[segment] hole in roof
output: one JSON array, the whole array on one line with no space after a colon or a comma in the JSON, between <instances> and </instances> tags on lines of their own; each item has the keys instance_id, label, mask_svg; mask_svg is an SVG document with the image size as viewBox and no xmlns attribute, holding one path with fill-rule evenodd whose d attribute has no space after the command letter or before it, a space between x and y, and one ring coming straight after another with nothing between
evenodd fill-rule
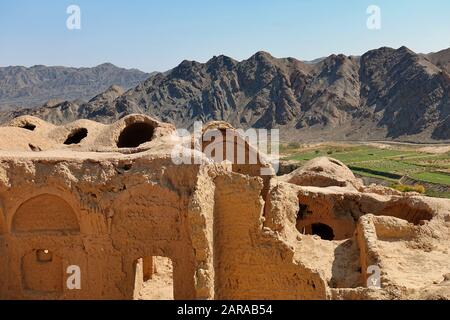
<instances>
[{"instance_id":1,"label":"hole in roof","mask_svg":"<svg viewBox=\"0 0 450 320\"><path fill-rule=\"evenodd\" d=\"M87 137L88 131L88 130L84 128L80 128L71 132L64 143L65 145L69 145L78 144L85 138Z\"/></svg>"},{"instance_id":2,"label":"hole in roof","mask_svg":"<svg viewBox=\"0 0 450 320\"><path fill-rule=\"evenodd\" d=\"M119 137L117 144L118 148L134 148L144 143L152 140L155 129L153 125L146 123L142 122L138 122L129 125L123 129Z\"/></svg>"},{"instance_id":3,"label":"hole in roof","mask_svg":"<svg viewBox=\"0 0 450 320\"><path fill-rule=\"evenodd\" d=\"M19 127L30 131L34 131L36 127L37 126L33 124L26 122L28 123L26 123L23 125Z\"/></svg>"}]
</instances>

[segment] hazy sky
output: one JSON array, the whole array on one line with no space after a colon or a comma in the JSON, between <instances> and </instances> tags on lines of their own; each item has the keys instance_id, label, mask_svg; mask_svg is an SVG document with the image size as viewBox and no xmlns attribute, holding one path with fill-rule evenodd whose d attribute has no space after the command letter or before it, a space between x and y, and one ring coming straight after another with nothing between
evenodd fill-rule
<instances>
[{"instance_id":1,"label":"hazy sky","mask_svg":"<svg viewBox=\"0 0 450 320\"><path fill-rule=\"evenodd\" d=\"M246 59L259 50L267 51L277 57L290 56L305 60L309 60L335 53L359 55L367 50L383 46L398 47L404 45L418 52L431 52L450 47L450 1L445 0L237 0L24 0L0 0L0 66L17 65L33 66L37 64L75 66L94 66L104 62L110 62L122 67L135 67L145 71L162 71L172 68L185 59L204 62L216 55L224 54L239 60ZM67 15L66 10L70 4L77 4L81 10L81 30L69 30L66 26ZM369 16L366 12L368 5L378 5L381 10L381 30L368 30L366 23Z\"/></svg>"}]
</instances>

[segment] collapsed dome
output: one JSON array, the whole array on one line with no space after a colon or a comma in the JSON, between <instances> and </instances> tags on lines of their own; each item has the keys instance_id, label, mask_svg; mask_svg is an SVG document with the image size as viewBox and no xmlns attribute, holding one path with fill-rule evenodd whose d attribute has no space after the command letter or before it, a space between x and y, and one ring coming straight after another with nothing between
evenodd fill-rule
<instances>
[{"instance_id":1,"label":"collapsed dome","mask_svg":"<svg viewBox=\"0 0 450 320\"><path fill-rule=\"evenodd\" d=\"M28 115L20 116L13 119L8 122L1 127L12 127L21 129L25 132L34 132L32 133L38 132L42 136L46 136L47 133L55 128L55 125L52 124L34 116Z\"/></svg>"},{"instance_id":2,"label":"collapsed dome","mask_svg":"<svg viewBox=\"0 0 450 320\"><path fill-rule=\"evenodd\" d=\"M256 145L258 137L256 134L252 137L241 134L228 123L221 121L215 121L208 124L203 128L201 145L203 153L209 158L217 162L221 162L226 159L234 165L260 165L260 155L258 150L250 145L251 141Z\"/></svg>"},{"instance_id":3,"label":"collapsed dome","mask_svg":"<svg viewBox=\"0 0 450 320\"><path fill-rule=\"evenodd\" d=\"M24 129L26 130L33 131L38 127L38 125L42 123L43 121L39 119L32 116L23 116L16 118L9 122L9 126L11 126Z\"/></svg>"},{"instance_id":4,"label":"collapsed dome","mask_svg":"<svg viewBox=\"0 0 450 320\"><path fill-rule=\"evenodd\" d=\"M287 182L301 186L309 186L324 187L337 186L339 187L352 186L358 190L363 184L356 178L351 170L340 161L338 160L326 157L318 157L307 162L301 167L289 174L284 176L284 178Z\"/></svg>"},{"instance_id":5,"label":"collapsed dome","mask_svg":"<svg viewBox=\"0 0 450 320\"><path fill-rule=\"evenodd\" d=\"M154 135L155 127L151 124L144 122L135 122L125 127L122 131L118 139L117 146L119 148L134 148L144 143L152 140Z\"/></svg>"},{"instance_id":6,"label":"collapsed dome","mask_svg":"<svg viewBox=\"0 0 450 320\"><path fill-rule=\"evenodd\" d=\"M79 144L83 139L87 137L88 133L88 130L85 128L80 128L73 130L69 135L65 141L64 144L67 145Z\"/></svg>"}]
</instances>

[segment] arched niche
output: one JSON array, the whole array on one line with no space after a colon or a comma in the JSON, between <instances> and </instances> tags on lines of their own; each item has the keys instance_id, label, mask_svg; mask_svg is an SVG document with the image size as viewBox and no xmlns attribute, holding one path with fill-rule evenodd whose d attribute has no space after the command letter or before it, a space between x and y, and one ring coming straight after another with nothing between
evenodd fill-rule
<instances>
[{"instance_id":1,"label":"arched niche","mask_svg":"<svg viewBox=\"0 0 450 320\"><path fill-rule=\"evenodd\" d=\"M50 194L42 194L25 201L17 210L13 217L12 226L12 232L16 234L27 233L48 233L71 234L78 233L80 232L80 228L76 214L70 205L63 198Z\"/></svg>"},{"instance_id":2,"label":"arched niche","mask_svg":"<svg viewBox=\"0 0 450 320\"><path fill-rule=\"evenodd\" d=\"M42 249L36 249L22 257L21 265L22 279L22 285L23 289L33 294L44 295L51 294L60 295L63 291L63 283L64 285L63 277L64 273L63 268L63 262L62 258L52 252L53 251Z\"/></svg>"},{"instance_id":3,"label":"arched niche","mask_svg":"<svg viewBox=\"0 0 450 320\"><path fill-rule=\"evenodd\" d=\"M261 176L262 172L261 170L263 166L261 162L261 156L259 152L255 147L251 146L248 141L252 141L253 145L256 145L258 141L258 136L256 131L248 132L248 136L243 135L233 129L218 129L214 128L206 130L203 134L201 143L202 151L207 157L215 162L219 163L225 160L232 164L232 171L235 172L252 176Z\"/></svg>"}]
</instances>

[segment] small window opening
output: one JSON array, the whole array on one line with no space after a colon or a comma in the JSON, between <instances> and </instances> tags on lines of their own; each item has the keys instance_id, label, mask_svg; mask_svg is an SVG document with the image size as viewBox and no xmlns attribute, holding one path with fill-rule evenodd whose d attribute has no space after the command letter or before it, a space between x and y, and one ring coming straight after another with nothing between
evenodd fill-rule
<instances>
[{"instance_id":1,"label":"small window opening","mask_svg":"<svg viewBox=\"0 0 450 320\"><path fill-rule=\"evenodd\" d=\"M47 249L40 249L36 251L36 257L38 262L46 263L48 262L52 262L53 258L53 253Z\"/></svg>"}]
</instances>

